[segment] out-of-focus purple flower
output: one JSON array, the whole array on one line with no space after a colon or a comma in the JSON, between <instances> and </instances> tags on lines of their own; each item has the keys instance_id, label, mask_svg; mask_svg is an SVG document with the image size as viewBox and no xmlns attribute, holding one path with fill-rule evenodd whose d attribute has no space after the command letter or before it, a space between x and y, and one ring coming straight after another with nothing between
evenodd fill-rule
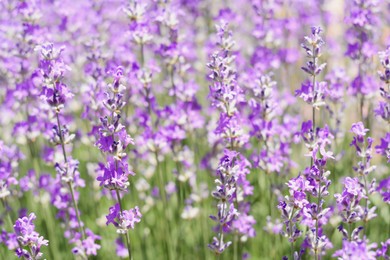
<instances>
[{"instance_id":1,"label":"out-of-focus purple flower","mask_svg":"<svg viewBox=\"0 0 390 260\"><path fill-rule=\"evenodd\" d=\"M377 25L378 21L376 14L379 1L374 0L364 1L358 0L354 0L356 1L351 1L347 7L348 9L347 15L345 19L345 22L350 25L350 26L346 33L346 39L348 43L346 54L348 56L352 59L361 59L363 60L370 57L375 53L375 49L373 41L373 35L374 31L373 29Z\"/></svg>"},{"instance_id":2,"label":"out-of-focus purple flower","mask_svg":"<svg viewBox=\"0 0 390 260\"><path fill-rule=\"evenodd\" d=\"M256 221L253 216L244 214L240 214L237 218L233 223L233 228L237 230L242 234L244 234L249 237L254 237L256 236L256 232L254 228L254 226L256 223Z\"/></svg>"},{"instance_id":3,"label":"out-of-focus purple flower","mask_svg":"<svg viewBox=\"0 0 390 260\"><path fill-rule=\"evenodd\" d=\"M115 242L116 246L116 255L123 258L128 257L128 252L127 248L124 244L121 237L120 237L118 238L117 238Z\"/></svg>"},{"instance_id":4,"label":"out-of-focus purple flower","mask_svg":"<svg viewBox=\"0 0 390 260\"><path fill-rule=\"evenodd\" d=\"M384 72L378 72L381 81L383 81L386 85L390 84L390 48L389 46L386 50L378 53Z\"/></svg>"},{"instance_id":5,"label":"out-of-focus purple flower","mask_svg":"<svg viewBox=\"0 0 390 260\"><path fill-rule=\"evenodd\" d=\"M368 245L368 241L365 239L362 240L354 241L343 240L343 244L342 249L336 251L333 255L333 257L337 257L341 260L358 259L375 260L376 258L376 251L373 250L377 247L377 243L369 244Z\"/></svg>"},{"instance_id":6,"label":"out-of-focus purple flower","mask_svg":"<svg viewBox=\"0 0 390 260\"><path fill-rule=\"evenodd\" d=\"M383 96L384 101L380 101L377 107L374 111L376 115L381 117L384 120L390 125L390 47L388 47L386 51L380 52L379 51L379 55L384 72L378 72L379 74L380 80L385 83L386 86L380 87L380 91L382 98Z\"/></svg>"},{"instance_id":7,"label":"out-of-focus purple flower","mask_svg":"<svg viewBox=\"0 0 390 260\"><path fill-rule=\"evenodd\" d=\"M14 228L18 240L23 247L28 247L29 249L27 250L23 248L19 248L16 252L18 257L24 257L30 259L41 259L43 255L41 251L40 253L41 246L48 246L48 240L46 240L35 231L35 226L33 222L36 218L35 214L31 213L28 217L19 218L15 223Z\"/></svg>"},{"instance_id":8,"label":"out-of-focus purple flower","mask_svg":"<svg viewBox=\"0 0 390 260\"><path fill-rule=\"evenodd\" d=\"M348 88L348 93L354 96L356 96L359 94L365 96L367 96L378 89L378 85L374 77L368 76L357 76L351 83L349 90Z\"/></svg>"},{"instance_id":9,"label":"out-of-focus purple flower","mask_svg":"<svg viewBox=\"0 0 390 260\"><path fill-rule=\"evenodd\" d=\"M388 177L380 181L380 182L377 188L377 190L382 196L383 197L383 201L389 204L390 204L390 177Z\"/></svg>"},{"instance_id":10,"label":"out-of-focus purple flower","mask_svg":"<svg viewBox=\"0 0 390 260\"><path fill-rule=\"evenodd\" d=\"M276 219L275 222L272 222L272 220L271 216L267 216L266 221L267 219L267 224L264 228L265 231L272 234L280 234L282 232L283 228L283 223L281 223L280 219Z\"/></svg>"},{"instance_id":11,"label":"out-of-focus purple flower","mask_svg":"<svg viewBox=\"0 0 390 260\"><path fill-rule=\"evenodd\" d=\"M338 103L343 99L344 95L348 81L348 77L345 70L341 68L336 68L327 74L326 79L329 82L326 95L328 100L329 99L333 102Z\"/></svg>"},{"instance_id":12,"label":"out-of-focus purple flower","mask_svg":"<svg viewBox=\"0 0 390 260\"><path fill-rule=\"evenodd\" d=\"M376 115L381 117L384 120L390 124L390 105L389 101L387 102L379 102L378 106L377 107L374 111Z\"/></svg>"},{"instance_id":13,"label":"out-of-focus purple flower","mask_svg":"<svg viewBox=\"0 0 390 260\"><path fill-rule=\"evenodd\" d=\"M377 250L376 253L376 257L378 258L382 257L383 259L387 259L389 258L389 254L390 252L387 252L390 246L390 239L388 239L384 242L381 242L381 246L383 246Z\"/></svg>"},{"instance_id":14,"label":"out-of-focus purple flower","mask_svg":"<svg viewBox=\"0 0 390 260\"><path fill-rule=\"evenodd\" d=\"M342 194L335 194L334 196L336 199L338 211L344 223L353 223L358 221L362 219L363 215L363 208L359 205L361 198L365 197L362 184L359 182L358 178L354 178L346 177L344 181L344 188Z\"/></svg>"},{"instance_id":15,"label":"out-of-focus purple flower","mask_svg":"<svg viewBox=\"0 0 390 260\"><path fill-rule=\"evenodd\" d=\"M11 187L20 183L17 179L17 170L18 162L24 157L22 153L14 146L9 146L5 145L1 139L0 142L0 199L4 199L12 194L12 190Z\"/></svg>"},{"instance_id":16,"label":"out-of-focus purple flower","mask_svg":"<svg viewBox=\"0 0 390 260\"><path fill-rule=\"evenodd\" d=\"M87 229L86 230L86 239L82 241L82 244L87 255L97 255L97 250L98 250L102 247L94 242L96 241L94 240L99 240L102 238L99 236L94 234L91 230Z\"/></svg>"}]
</instances>

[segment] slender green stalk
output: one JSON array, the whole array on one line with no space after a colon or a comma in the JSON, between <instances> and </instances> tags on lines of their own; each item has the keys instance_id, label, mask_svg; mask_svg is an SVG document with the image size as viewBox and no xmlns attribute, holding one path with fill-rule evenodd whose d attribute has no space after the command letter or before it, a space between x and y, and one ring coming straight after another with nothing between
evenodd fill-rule
<instances>
[{"instance_id":1,"label":"slender green stalk","mask_svg":"<svg viewBox=\"0 0 390 260\"><path fill-rule=\"evenodd\" d=\"M162 207L163 214L166 222L161 225L160 225L162 229L162 232L167 235L169 241L173 241L171 239L171 232L169 226L170 226L169 222L170 223L169 219L168 212L169 207L168 206L166 193L164 184L165 182L162 169L161 164L158 158L158 152L156 151L155 150L156 170L158 173L158 182L160 191L160 195L162 199L163 204ZM169 247L168 241L164 238L164 242L167 252L168 258L171 259L171 253L172 253Z\"/></svg>"},{"instance_id":2,"label":"slender green stalk","mask_svg":"<svg viewBox=\"0 0 390 260\"><path fill-rule=\"evenodd\" d=\"M238 232L235 232L233 250L234 248L234 260L237 260L238 256L238 247L237 249L238 243L238 237L236 233Z\"/></svg>"},{"instance_id":3,"label":"slender green stalk","mask_svg":"<svg viewBox=\"0 0 390 260\"><path fill-rule=\"evenodd\" d=\"M367 233L368 219L367 221L368 213L368 199L369 193L367 185L367 179L363 172L364 189L365 189L366 196L367 196L365 200L365 207L364 212L365 210L365 216L363 220L363 233L365 234Z\"/></svg>"},{"instance_id":4,"label":"slender green stalk","mask_svg":"<svg viewBox=\"0 0 390 260\"><path fill-rule=\"evenodd\" d=\"M78 221L79 229L82 235L82 239L85 240L86 238L85 232L83 227L81 223L81 219L80 217L77 203L75 199L74 193L74 189L72 183L73 182L68 182L68 187L69 187L72 199L72 201L74 205L76 213L77 221Z\"/></svg>"},{"instance_id":5,"label":"slender green stalk","mask_svg":"<svg viewBox=\"0 0 390 260\"><path fill-rule=\"evenodd\" d=\"M60 139L62 150L65 163L67 163L67 158L66 154L64 141L63 138L61 125L59 117L59 111L56 111L56 113L57 125L60 136Z\"/></svg>"},{"instance_id":6,"label":"slender green stalk","mask_svg":"<svg viewBox=\"0 0 390 260\"><path fill-rule=\"evenodd\" d=\"M349 230L348 234L349 232L348 236L350 242L352 239L352 223L350 223L348 224Z\"/></svg>"},{"instance_id":7,"label":"slender green stalk","mask_svg":"<svg viewBox=\"0 0 390 260\"><path fill-rule=\"evenodd\" d=\"M315 108L313 105L312 110L312 131L313 137L316 133L315 134L316 129L316 119ZM312 79L312 83L314 96L316 95L316 75L314 74ZM313 64L317 63L316 62L316 58L313 56ZM311 157L311 168L313 165L313 157ZM314 46L313 47L312 52L313 54L315 53Z\"/></svg>"},{"instance_id":8,"label":"slender green stalk","mask_svg":"<svg viewBox=\"0 0 390 260\"><path fill-rule=\"evenodd\" d=\"M144 45L142 42L140 45L140 64L143 69L144 66Z\"/></svg>"},{"instance_id":9,"label":"slender green stalk","mask_svg":"<svg viewBox=\"0 0 390 260\"><path fill-rule=\"evenodd\" d=\"M291 221L294 215L294 209L295 211L294 207L289 218L289 234L288 234L290 238L292 235L292 228ZM294 259L294 242L293 240L290 244L291 256L292 258L290 259Z\"/></svg>"},{"instance_id":10,"label":"slender green stalk","mask_svg":"<svg viewBox=\"0 0 390 260\"><path fill-rule=\"evenodd\" d=\"M86 237L84 228L81 224L81 219L79 213L77 202L75 199L73 186L72 183L73 182L67 182L71 194L72 200L76 213L77 220L79 228L79 230L82 236L82 238L84 241ZM61 125L59 117L59 111L56 111L57 125L60 137L60 139L63 155L64 161L66 165L68 162L65 149L64 137L63 137ZM67 171L68 171L67 167L66 170Z\"/></svg>"},{"instance_id":11,"label":"slender green stalk","mask_svg":"<svg viewBox=\"0 0 390 260\"><path fill-rule=\"evenodd\" d=\"M162 198L163 203L165 210L167 206L167 204L166 195L164 183L164 178L162 170L160 168L160 163L158 157L158 153L156 150L154 154L155 154L156 165L156 169L158 172L159 181L160 195Z\"/></svg>"},{"instance_id":12,"label":"slender green stalk","mask_svg":"<svg viewBox=\"0 0 390 260\"><path fill-rule=\"evenodd\" d=\"M177 93L176 86L174 82L174 66L171 66L169 69L170 73L170 77L172 88L174 93L173 94L174 101L176 104L177 100Z\"/></svg>"}]
</instances>

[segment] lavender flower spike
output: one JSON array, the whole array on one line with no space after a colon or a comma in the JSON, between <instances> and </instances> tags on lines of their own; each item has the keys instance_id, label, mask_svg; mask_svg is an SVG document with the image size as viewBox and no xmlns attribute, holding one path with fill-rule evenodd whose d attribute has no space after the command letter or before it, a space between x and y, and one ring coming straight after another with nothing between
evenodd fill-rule
<instances>
[{"instance_id":1,"label":"lavender flower spike","mask_svg":"<svg viewBox=\"0 0 390 260\"><path fill-rule=\"evenodd\" d=\"M15 223L14 227L15 233L20 244L24 248L17 248L16 254L19 258L22 257L29 260L41 259L43 255L41 251L40 253L41 246L48 246L49 241L44 239L44 237L39 235L35 230L35 226L33 222L36 218L35 214L31 213L30 215L18 219Z\"/></svg>"}]
</instances>

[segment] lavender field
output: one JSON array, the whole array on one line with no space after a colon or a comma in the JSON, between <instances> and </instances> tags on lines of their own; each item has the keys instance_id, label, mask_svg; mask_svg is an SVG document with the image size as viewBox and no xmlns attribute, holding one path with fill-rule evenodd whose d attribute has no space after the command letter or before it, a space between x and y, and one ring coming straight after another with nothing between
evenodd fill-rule
<instances>
[{"instance_id":1,"label":"lavender field","mask_svg":"<svg viewBox=\"0 0 390 260\"><path fill-rule=\"evenodd\" d=\"M334 259L353 260L390 259L390 4L389 0L65 0L0 0L0 260L75 259L164 259L214 259L227 260L250 259Z\"/></svg>"}]
</instances>

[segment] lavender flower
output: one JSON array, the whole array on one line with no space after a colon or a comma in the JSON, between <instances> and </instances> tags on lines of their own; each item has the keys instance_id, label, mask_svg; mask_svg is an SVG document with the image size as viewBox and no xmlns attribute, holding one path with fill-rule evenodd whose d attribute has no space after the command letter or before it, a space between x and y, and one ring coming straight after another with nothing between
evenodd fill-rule
<instances>
[{"instance_id":1,"label":"lavender flower","mask_svg":"<svg viewBox=\"0 0 390 260\"><path fill-rule=\"evenodd\" d=\"M336 199L338 210L343 222L349 225L349 230L352 227L352 223L356 223L362 219L364 215L364 211L360 204L361 199L365 197L362 184L359 182L358 178L354 178L346 177L344 181L344 188L342 194L335 194L334 196ZM347 231L341 227L340 229L345 239L351 240L354 236L352 232L356 233L359 229L360 232L361 227L359 227L353 231L351 230Z\"/></svg>"},{"instance_id":2,"label":"lavender flower","mask_svg":"<svg viewBox=\"0 0 390 260\"><path fill-rule=\"evenodd\" d=\"M311 190L313 187L308 180L305 179L304 176L301 175L297 177L290 180L286 184L289 188L289 195L284 197L284 199L279 202L278 207L281 213L282 220L284 225L284 230L280 233L284 236L287 237L292 246L293 251L294 244L297 240L302 234L302 231L300 230L298 225L302 218L303 214L303 210L309 203L306 192ZM294 255L294 252L290 253Z\"/></svg>"},{"instance_id":3,"label":"lavender flower","mask_svg":"<svg viewBox=\"0 0 390 260\"><path fill-rule=\"evenodd\" d=\"M381 87L380 90L381 95L385 101L380 101L377 107L374 111L376 115L381 117L382 119L386 121L388 125L387 132L384 138L381 138L381 144L375 147L377 153L379 153L387 158L390 163L390 142L388 141L390 138L390 47L385 51L379 53L380 58L381 62L384 72L379 72L380 80L384 82L387 87Z\"/></svg>"},{"instance_id":4,"label":"lavender flower","mask_svg":"<svg viewBox=\"0 0 390 260\"><path fill-rule=\"evenodd\" d=\"M383 201L389 204L390 204L390 177L388 177L384 179L378 184L377 190L382 196L383 197Z\"/></svg>"},{"instance_id":5,"label":"lavender flower","mask_svg":"<svg viewBox=\"0 0 390 260\"><path fill-rule=\"evenodd\" d=\"M325 104L324 100L327 86L325 82L317 82L316 78L322 71L325 67L327 63L319 64L319 58L321 55L321 47L325 44L321 36L322 30L320 27L312 27L311 30L312 35L304 37L306 42L301 45L306 52L307 57L310 59L302 69L305 72L310 75L313 81L308 81L303 83L300 90L296 90L296 96L301 97L304 101L313 106L313 116L314 114L314 108L321 106ZM312 121L315 122L315 120Z\"/></svg>"},{"instance_id":6,"label":"lavender flower","mask_svg":"<svg viewBox=\"0 0 390 260\"><path fill-rule=\"evenodd\" d=\"M372 179L371 183L368 183L367 177L370 173L376 169L376 166L371 165L372 154L372 147L373 139L370 137L365 137L369 129L366 129L361 121L352 125L351 132L354 133L353 141L351 142L350 146L354 146L356 150L356 154L359 158L357 165L353 167L354 170L358 175L361 180L364 191L364 197L365 201L364 212L362 218L365 227L369 219L376 217L375 211L376 207L369 208L370 201L368 196L375 191L375 179Z\"/></svg>"},{"instance_id":7,"label":"lavender flower","mask_svg":"<svg viewBox=\"0 0 390 260\"><path fill-rule=\"evenodd\" d=\"M367 98L369 98L376 88L376 83L373 77L367 75L369 60L377 50L374 44L375 34L375 30L373 30L378 22L378 18L376 15L378 8L379 1L373 0L353 0L348 6L347 16L345 18L345 22L350 26L346 32L347 49L345 54L353 60L357 61L358 73L352 81L349 91L353 96L358 96L360 102L359 103L360 116L362 121L366 120L366 116L364 113L364 104Z\"/></svg>"},{"instance_id":8,"label":"lavender flower","mask_svg":"<svg viewBox=\"0 0 390 260\"><path fill-rule=\"evenodd\" d=\"M64 81L65 72L70 70L61 57L64 48L56 49L52 43L44 43L35 49L40 52L40 57L39 70L42 76L42 88L41 97L54 111L56 119L56 123L52 128L52 133L51 140L53 144L61 146L62 151L63 161L59 162L55 162L55 168L57 175L55 182L56 187L52 191L52 200L54 204L59 210L59 214L64 221L68 223L74 223L74 225L69 224L69 230L64 234L69 237L68 232L72 234L69 242L75 243L78 250L72 250L74 254L79 254L82 258L86 258L90 252L96 254L95 250L88 250L81 245L89 245L93 240L100 238L92 233L87 237L80 215L78 207L78 194L76 188L85 186L84 182L80 177L78 170L79 162L67 156L65 145L70 143L74 139L74 135L69 134L67 126L61 124L60 114L63 109L65 104L73 95ZM89 243L83 243L88 239ZM95 248L101 248L97 244Z\"/></svg>"},{"instance_id":9,"label":"lavender flower","mask_svg":"<svg viewBox=\"0 0 390 260\"><path fill-rule=\"evenodd\" d=\"M18 248L16 254L19 258L22 257L25 259L41 259L43 255L41 251L40 253L41 246L48 246L48 240L46 240L35 231L35 226L33 222L36 218L35 214L31 213L28 217L19 218L15 223L14 228L17 239L20 243L24 248ZM29 249L24 249L26 246Z\"/></svg>"},{"instance_id":10,"label":"lavender flower","mask_svg":"<svg viewBox=\"0 0 390 260\"><path fill-rule=\"evenodd\" d=\"M209 248L219 255L232 243L223 241L225 233L235 231L237 237L239 233L244 236L254 236L255 233L252 227L256 222L249 214L249 210L238 212L241 206L245 204L240 197L241 189L243 194L243 198L251 194L252 187L246 179L246 175L249 173L247 169L250 165L243 156L236 151L248 142L248 138L242 130L238 109L238 104L243 98L243 92L236 81L236 72L234 66L234 57L232 53L235 43L232 38L232 33L228 28L228 24L223 21L217 27L218 43L219 49L212 54L211 62L206 65L212 73L208 76L212 81L210 91L211 105L220 110L220 118L214 133L218 135L225 145L224 155L221 159L217 170L216 189L211 195L217 199L218 216L210 216L218 224L215 229L219 237L214 237L212 244L209 244Z\"/></svg>"},{"instance_id":11,"label":"lavender flower","mask_svg":"<svg viewBox=\"0 0 390 260\"><path fill-rule=\"evenodd\" d=\"M121 211L120 206L118 203L116 204L110 208L110 212L111 213L106 216L107 220L107 225L111 223L113 223L113 225L117 227L117 232L121 234L126 234L128 231L128 229L134 229L134 227L135 223L139 223L141 220L142 215L141 214L138 207L133 208L135 209L125 210Z\"/></svg>"},{"instance_id":12,"label":"lavender flower","mask_svg":"<svg viewBox=\"0 0 390 260\"><path fill-rule=\"evenodd\" d=\"M347 74L345 70L341 68L335 68L327 74L326 79L329 83L326 92L326 100L329 101L326 105L326 109L329 113L330 119L334 119L333 124L330 124L332 133L335 137L342 137L341 124L343 119L343 115L345 110L347 106L343 101L343 100L347 86L349 83L349 79Z\"/></svg>"},{"instance_id":13,"label":"lavender flower","mask_svg":"<svg viewBox=\"0 0 390 260\"><path fill-rule=\"evenodd\" d=\"M367 240L363 240L353 241L344 240L343 243L343 247L341 250L337 250L333 255L333 257L338 257L338 259L342 260L353 259L357 258L362 259L372 260L376 259L376 252L372 250L378 246L374 243L369 245Z\"/></svg>"},{"instance_id":14,"label":"lavender flower","mask_svg":"<svg viewBox=\"0 0 390 260\"><path fill-rule=\"evenodd\" d=\"M215 221L218 225L216 228L218 231L219 238L215 237L213 239L213 243L209 244L209 248L219 255L232 243L230 242L224 243L224 233L229 233L232 228L232 223L234 219L238 214L233 202L234 198L234 193L236 192L237 166L234 165L234 161L238 153L225 150L225 156L222 158L218 167L218 179L215 181L217 185L215 191L211 194L217 200L218 216L210 216L211 219Z\"/></svg>"},{"instance_id":15,"label":"lavender flower","mask_svg":"<svg viewBox=\"0 0 390 260\"><path fill-rule=\"evenodd\" d=\"M122 67L118 67L115 72L113 82L107 86L106 98L102 101L106 109L106 116L100 118L101 124L99 128L99 136L96 145L101 151L108 154L106 163L103 168L102 174L96 178L100 181L100 185L115 192L118 202L116 205L110 208L110 213L106 216L107 220L106 224L113 223L117 228L117 232L123 235L126 239L129 260L132 258L130 243L130 239L127 231L134 228L134 224L140 222L142 216L137 207L130 210L124 210L121 197L120 192L126 192L129 185L128 176L135 174L128 169L126 149L130 144L134 144L133 140L127 133L124 126L121 123L121 113L126 103L123 99L126 88L122 83L123 71Z\"/></svg>"}]
</instances>

